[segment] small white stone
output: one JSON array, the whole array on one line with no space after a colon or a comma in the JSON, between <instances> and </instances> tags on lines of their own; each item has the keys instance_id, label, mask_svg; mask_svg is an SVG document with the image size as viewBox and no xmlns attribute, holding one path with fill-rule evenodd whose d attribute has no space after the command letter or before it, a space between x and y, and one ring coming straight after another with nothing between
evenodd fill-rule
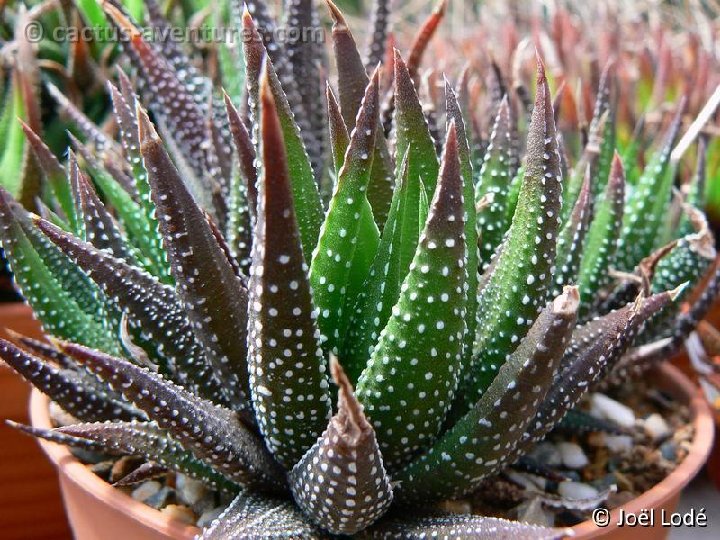
<instances>
[{"instance_id":1,"label":"small white stone","mask_svg":"<svg viewBox=\"0 0 720 540\"><path fill-rule=\"evenodd\" d=\"M670 427L661 415L657 413L653 413L643 421L643 427L646 433L655 440L660 440L669 436L672 432Z\"/></svg>"},{"instance_id":2,"label":"small white stone","mask_svg":"<svg viewBox=\"0 0 720 540\"><path fill-rule=\"evenodd\" d=\"M563 464L568 468L573 469L581 469L589 464L589 460L579 445L571 442L561 442L557 445L561 455Z\"/></svg>"},{"instance_id":3,"label":"small white stone","mask_svg":"<svg viewBox=\"0 0 720 540\"><path fill-rule=\"evenodd\" d=\"M605 434L605 443L607 447L611 452L618 453L623 453L629 451L633 448L633 438L628 435L620 435L614 436Z\"/></svg>"},{"instance_id":4,"label":"small white stone","mask_svg":"<svg viewBox=\"0 0 720 540\"><path fill-rule=\"evenodd\" d=\"M635 415L632 409L616 401L601 393L594 393L591 397L591 409L590 413L595 417L615 422L622 427L629 428L634 427L636 419Z\"/></svg>"},{"instance_id":5,"label":"small white stone","mask_svg":"<svg viewBox=\"0 0 720 540\"><path fill-rule=\"evenodd\" d=\"M177 474L176 479L176 488L179 499L184 503L190 506L195 504L207 493L207 489L204 484L200 481L183 474Z\"/></svg>"},{"instance_id":6,"label":"small white stone","mask_svg":"<svg viewBox=\"0 0 720 540\"><path fill-rule=\"evenodd\" d=\"M558 487L558 492L563 498L571 500L580 500L596 498L599 494L598 490L590 485L578 482L567 481L569 482L561 482Z\"/></svg>"},{"instance_id":7,"label":"small white stone","mask_svg":"<svg viewBox=\"0 0 720 540\"><path fill-rule=\"evenodd\" d=\"M133 499L140 501L144 501L156 494L163 487L160 483L156 481L146 481L136 488L133 491L131 495Z\"/></svg>"}]
</instances>

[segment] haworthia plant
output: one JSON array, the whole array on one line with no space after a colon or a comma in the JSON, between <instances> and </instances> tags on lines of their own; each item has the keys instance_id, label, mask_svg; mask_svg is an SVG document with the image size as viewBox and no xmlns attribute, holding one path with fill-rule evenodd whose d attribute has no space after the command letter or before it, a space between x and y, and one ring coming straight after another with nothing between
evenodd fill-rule
<instances>
[{"instance_id":1,"label":"haworthia plant","mask_svg":"<svg viewBox=\"0 0 720 540\"><path fill-rule=\"evenodd\" d=\"M52 86L48 90L78 129L66 165L55 156L36 121L19 128L38 165L44 196L36 214L21 207L7 190L0 191L0 238L18 287L52 339L47 344L19 336L0 341L0 357L80 422L51 429L16 427L49 440L102 453L140 455L149 462L120 483L130 484L167 470L181 471L235 498L201 536L206 539L265 537L556 537L559 531L489 517L439 513L435 501L471 495L485 478L510 467L558 425L565 430L601 429L574 409L587 391L614 374L635 371L634 360L682 341L718 291L717 277L683 314L677 305L714 257L712 235L698 206L700 187L687 188L684 204L673 202L670 151L680 125L678 118L636 182L626 181L615 147L617 117L613 68L604 70L582 158L572 163L572 145L584 137L558 131L549 81L540 58L521 165L523 107L509 91L500 63L492 59L487 103L476 104L470 67L455 87L446 79L444 97L432 84L439 73L422 73L423 53L443 17L444 2L429 16L407 55L387 46L389 2L377 0L367 57L363 60L341 9L327 1L338 82L323 80L326 53L320 43L279 41L276 29L296 30L321 20L314 1L288 1L281 26L263 1L233 2L228 15L248 37L240 50L222 49L211 74L202 72L177 40L148 41L121 2L103 2L109 24L128 34L121 50L132 66L136 87L123 72L107 88L115 136L94 124L81 108ZM149 2L146 17L154 30L172 28L155 2ZM705 150L701 149L696 186L702 186ZM675 235L665 220L673 214L682 225ZM525 457L518 467L541 467ZM233 74L233 62L242 62L242 75ZM519 78L521 98L531 95Z\"/></svg>"}]
</instances>

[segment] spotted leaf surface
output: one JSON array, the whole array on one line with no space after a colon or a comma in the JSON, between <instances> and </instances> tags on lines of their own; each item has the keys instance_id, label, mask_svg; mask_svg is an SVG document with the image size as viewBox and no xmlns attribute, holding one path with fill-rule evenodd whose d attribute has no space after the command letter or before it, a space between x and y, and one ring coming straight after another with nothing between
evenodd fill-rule
<instances>
[{"instance_id":1,"label":"spotted leaf surface","mask_svg":"<svg viewBox=\"0 0 720 540\"><path fill-rule=\"evenodd\" d=\"M376 72L367 88L356 126L353 130L329 209L313 254L310 275L314 301L320 313L318 323L327 347L336 350L344 338L349 318L349 311L367 275L379 241L379 233L373 219L372 210L366 196L378 116L378 73Z\"/></svg>"},{"instance_id":2,"label":"spotted leaf surface","mask_svg":"<svg viewBox=\"0 0 720 540\"><path fill-rule=\"evenodd\" d=\"M469 538L506 540L529 539L558 539L564 535L556 529L541 527L520 522L485 516L459 515L436 515L420 514L407 516L404 511L402 516L396 515L383 520L370 531L360 536L360 538L410 540L422 540L428 538Z\"/></svg>"},{"instance_id":3,"label":"spotted leaf surface","mask_svg":"<svg viewBox=\"0 0 720 540\"><path fill-rule=\"evenodd\" d=\"M464 202L465 240L467 263L467 288L468 292L466 304L466 327L464 341L464 352L471 352L476 329L477 296L475 292L478 288L478 275L480 264L478 246L477 213L474 202L475 194L470 148L467 135L467 131L460 105L454 92L448 81L446 79L445 90L448 122L454 122L457 131L458 145L458 154L463 184L463 198Z\"/></svg>"},{"instance_id":4,"label":"spotted leaf surface","mask_svg":"<svg viewBox=\"0 0 720 540\"><path fill-rule=\"evenodd\" d=\"M430 134L427 122L411 76L405 63L400 55L396 50L394 60L395 106L396 149L396 156L408 156L408 176L413 179L418 178L424 182L428 199L432 199L435 189L439 168L434 142ZM396 177L399 176L399 164L396 164Z\"/></svg>"},{"instance_id":5,"label":"spotted leaf surface","mask_svg":"<svg viewBox=\"0 0 720 540\"><path fill-rule=\"evenodd\" d=\"M464 416L426 452L408 465L393 479L399 482L398 497L410 501L421 500L426 497L441 498L461 496L471 491L489 474L518 457L520 438L547 393L575 324L579 298L577 288L569 287L554 300L542 312L521 343L503 366L489 388L469 412Z\"/></svg>"},{"instance_id":6,"label":"spotted leaf surface","mask_svg":"<svg viewBox=\"0 0 720 540\"><path fill-rule=\"evenodd\" d=\"M563 285L577 283L577 276L583 254L584 242L590 225L592 209L591 202L590 172L587 168L584 183L568 221L564 224L558 237L555 265L555 272L553 276L553 285L550 292L550 296L555 296L561 292Z\"/></svg>"},{"instance_id":7,"label":"spotted leaf surface","mask_svg":"<svg viewBox=\"0 0 720 540\"><path fill-rule=\"evenodd\" d=\"M501 102L495 119L488 146L481 166L474 200L478 202L481 198L488 195L492 197L488 206L478 211L477 216L477 226L480 243L480 259L483 269L487 268L496 249L500 244L512 216L508 212L508 201L510 186L512 178L509 166L513 159L514 150L511 135L511 127L510 108L506 97Z\"/></svg>"},{"instance_id":8,"label":"spotted leaf surface","mask_svg":"<svg viewBox=\"0 0 720 540\"><path fill-rule=\"evenodd\" d=\"M610 279L609 270L615 263L618 240L621 233L623 212L625 203L625 174L621 158L616 154L614 158L609 180L603 198L599 203L588 232L578 273L578 283L584 307L583 311L587 311L588 307L594 300L598 290L608 284Z\"/></svg>"},{"instance_id":9,"label":"spotted leaf surface","mask_svg":"<svg viewBox=\"0 0 720 540\"><path fill-rule=\"evenodd\" d=\"M372 31L368 40L367 49L365 56L365 65L368 70L372 70L376 65L382 61L385 53L390 23L390 14L391 8L389 0L374 0L372 8Z\"/></svg>"},{"instance_id":10,"label":"spotted leaf surface","mask_svg":"<svg viewBox=\"0 0 720 540\"><path fill-rule=\"evenodd\" d=\"M357 48L354 38L341 12L332 2L327 1L333 22L332 37L338 74L339 103L342 115L348 130L352 131L355 127L356 120L366 88L370 81ZM367 194L377 224L382 227L386 220L392 196L392 161L379 119L379 110L373 149L373 156ZM368 69L376 68L377 62Z\"/></svg>"},{"instance_id":11,"label":"spotted leaf surface","mask_svg":"<svg viewBox=\"0 0 720 540\"><path fill-rule=\"evenodd\" d=\"M363 407L354 395L351 384L337 361L331 361L331 367L333 378L339 387L337 411L322 436L289 474L293 499L310 520L331 533L349 535L365 529L387 511L393 499L393 493L390 478L387 476L374 431L363 412Z\"/></svg>"},{"instance_id":12,"label":"spotted leaf surface","mask_svg":"<svg viewBox=\"0 0 720 540\"><path fill-rule=\"evenodd\" d=\"M223 513L206 529L202 533L201 540L238 540L246 538L261 538L294 539L301 538L311 540L319 540L325 536L322 532L308 522L293 503L285 499L278 499L258 496L247 492L242 492L233 501Z\"/></svg>"},{"instance_id":13,"label":"spotted leaf surface","mask_svg":"<svg viewBox=\"0 0 720 540\"><path fill-rule=\"evenodd\" d=\"M407 234L413 239L418 235L418 229L424 226L425 220L420 220L420 203L418 195L425 192L420 185L414 190L409 187L408 167L406 160L396 186L388 218L374 259L367 278L360 291L352 311L347 335L342 350L345 368L351 380L356 381L365 367L378 340L380 334L390 317L392 308L398 300L402 283L409 270L414 253L408 253Z\"/></svg>"},{"instance_id":14,"label":"spotted leaf surface","mask_svg":"<svg viewBox=\"0 0 720 540\"><path fill-rule=\"evenodd\" d=\"M242 403L231 388L221 387L206 359L201 345L193 339L192 329L179 299L172 287L163 284L147 273L62 231L41 219L37 224L39 229L95 281L110 302L129 317L130 324L140 335L147 353L161 368L161 372L171 377L178 383L206 398L222 404Z\"/></svg>"},{"instance_id":15,"label":"spotted leaf surface","mask_svg":"<svg viewBox=\"0 0 720 540\"><path fill-rule=\"evenodd\" d=\"M153 113L158 116L161 125L166 126L165 132L169 135L168 139L173 141L174 157L188 168L184 180L205 209L214 213L219 210L214 205L210 187L211 178L206 178L206 173L212 169L212 158L209 154L210 148L204 141L210 136L206 122L206 114L198 105L193 95L180 80L170 60L161 54L145 40L140 30L117 7L105 2L103 8L116 25L124 31L129 38L123 41L126 48L130 48L134 51L130 58L145 84L145 89L152 97L150 102Z\"/></svg>"},{"instance_id":16,"label":"spotted leaf surface","mask_svg":"<svg viewBox=\"0 0 720 540\"><path fill-rule=\"evenodd\" d=\"M136 240L141 251L151 262L151 270L167 282L170 278L169 267L162 249L162 242L155 213L155 208L150 195L150 188L145 167L140 150L140 145L136 112L137 99L131 88L129 80L122 74L120 74L121 91L110 85L115 121L117 122L123 147L133 175L135 189L137 193L137 204L134 204L124 212L128 213L133 209L133 213L142 215L142 219L134 219L130 216L125 217L124 223L132 221L137 224L133 227L125 225L131 237ZM127 205L114 204L120 210Z\"/></svg>"},{"instance_id":17,"label":"spotted leaf surface","mask_svg":"<svg viewBox=\"0 0 720 540\"><path fill-rule=\"evenodd\" d=\"M68 273L62 273L56 278L34 246L26 231L31 232L27 217L20 216L26 223L24 228L12 208L16 204L5 190L0 187L0 241L5 252L11 259L15 282L46 330L56 335L110 350L114 350L115 342L110 339L104 326L85 311L71 293L64 288L60 278ZM85 292L83 288L77 292ZM57 258L55 262L61 263ZM24 210L18 209L23 214Z\"/></svg>"},{"instance_id":18,"label":"spotted leaf surface","mask_svg":"<svg viewBox=\"0 0 720 540\"><path fill-rule=\"evenodd\" d=\"M140 119L141 131L141 150L146 166L166 251L177 286L177 293L184 304L196 338L203 345L206 357L215 372L228 386L236 388L238 399L245 403L249 398L247 363L247 291L218 241L204 214L186 188L147 117L143 115Z\"/></svg>"},{"instance_id":19,"label":"spotted leaf surface","mask_svg":"<svg viewBox=\"0 0 720 540\"><path fill-rule=\"evenodd\" d=\"M684 106L683 100L659 147L652 155L628 198L625 208L621 233L618 243L618 265L620 270L631 270L648 253L652 250L664 216L670 202L673 178L669 169L670 155L680 128Z\"/></svg>"},{"instance_id":20,"label":"spotted leaf surface","mask_svg":"<svg viewBox=\"0 0 720 540\"><path fill-rule=\"evenodd\" d=\"M8 341L0 338L0 358L39 390L47 395L64 409L77 418L86 421L94 421L112 419L128 419L139 416L132 412L129 404L116 402L108 394L98 390L98 388L84 384L83 379L69 369L60 367L27 352Z\"/></svg>"},{"instance_id":21,"label":"spotted leaf surface","mask_svg":"<svg viewBox=\"0 0 720 540\"><path fill-rule=\"evenodd\" d=\"M192 452L196 458L205 462L230 480L241 484L272 491L281 488L284 483L281 471L268 452L260 439L243 424L233 412L201 399L146 368L136 366L125 360L117 358L80 346L64 343L61 349L115 388L121 389L126 397L181 444Z\"/></svg>"},{"instance_id":22,"label":"spotted leaf surface","mask_svg":"<svg viewBox=\"0 0 720 540\"><path fill-rule=\"evenodd\" d=\"M403 282L397 302L357 386L358 397L364 405L377 433L385 460L389 467L396 467L407 460L419 450L430 445L438 432L454 397L459 378L465 328L467 281L463 192L456 131L452 124L448 135L437 189L426 225L408 273ZM389 398L400 404L401 411L386 406Z\"/></svg>"},{"instance_id":23,"label":"spotted leaf surface","mask_svg":"<svg viewBox=\"0 0 720 540\"><path fill-rule=\"evenodd\" d=\"M33 131L28 125L22 122L22 126L31 149L37 160L46 181L51 187L56 204L54 210L58 211L65 222L74 230L76 226L75 217L75 209L72 195L67 179L65 170L56 157L42 140L40 136Z\"/></svg>"},{"instance_id":24,"label":"spotted leaf surface","mask_svg":"<svg viewBox=\"0 0 720 540\"><path fill-rule=\"evenodd\" d=\"M673 294L663 293L645 299L641 298L619 310L592 321L574 330L559 372L532 421L527 426L522 438L523 445L541 440L564 416L567 412L576 406L585 392L610 371L629 347L643 323L672 299Z\"/></svg>"},{"instance_id":25,"label":"spotted leaf surface","mask_svg":"<svg viewBox=\"0 0 720 540\"><path fill-rule=\"evenodd\" d=\"M249 288L249 320L248 363L253 405L258 424L268 447L277 461L288 469L296 464L321 434L331 413L326 362L321 346L306 265L303 254L295 213L281 130L269 87L263 83L261 90L261 156L265 163L260 179Z\"/></svg>"},{"instance_id":26,"label":"spotted leaf surface","mask_svg":"<svg viewBox=\"0 0 720 540\"><path fill-rule=\"evenodd\" d=\"M83 227L85 239L100 250L107 250L115 256L131 263L135 262L134 257L122 234L118 228L113 218L97 195L89 179L78 169L74 174L76 180L72 183L75 191L74 195L80 215L84 223Z\"/></svg>"},{"instance_id":27,"label":"spotted leaf surface","mask_svg":"<svg viewBox=\"0 0 720 540\"><path fill-rule=\"evenodd\" d=\"M486 389L514 347L524 336L540 310L551 281L551 271L555 256L556 238L559 231L562 183L558 150L550 93L545 76L543 64L538 62L537 94L528 135L526 157L521 190L512 222L490 275L479 293L478 327L473 354L473 364L464 385L466 400L471 404Z\"/></svg>"},{"instance_id":28,"label":"spotted leaf surface","mask_svg":"<svg viewBox=\"0 0 720 540\"><path fill-rule=\"evenodd\" d=\"M232 493L236 492L240 489L239 485L227 480L223 475L195 457L176 441L171 438L153 423L134 421L124 422L102 422L68 425L51 430L49 434L60 434L97 443L98 449L114 454L139 455L203 481L214 489Z\"/></svg>"},{"instance_id":29,"label":"spotted leaf surface","mask_svg":"<svg viewBox=\"0 0 720 540\"><path fill-rule=\"evenodd\" d=\"M318 43L314 37L304 37L309 29L318 28L320 23L315 5L317 0L289 0L285 2L284 29L290 35L304 36L299 39L291 39L284 43L284 55L287 59L290 74L294 80L298 95L298 111L303 112L299 116L306 125L300 128L317 180L324 174L325 144L325 130L327 123L322 93L322 70L326 62L326 50L322 43Z\"/></svg>"},{"instance_id":30,"label":"spotted leaf surface","mask_svg":"<svg viewBox=\"0 0 720 540\"><path fill-rule=\"evenodd\" d=\"M323 209L312 167L292 111L274 68L273 64L266 59L266 50L259 39L257 30L250 15L247 11L243 17L243 29L252 39L244 40L243 44L246 66L248 91L252 114L255 119L260 118L260 79L264 76L272 92L279 120L282 130L288 169L291 176L291 183L296 214L306 261L309 261L313 249L317 243L321 224L323 220Z\"/></svg>"}]
</instances>

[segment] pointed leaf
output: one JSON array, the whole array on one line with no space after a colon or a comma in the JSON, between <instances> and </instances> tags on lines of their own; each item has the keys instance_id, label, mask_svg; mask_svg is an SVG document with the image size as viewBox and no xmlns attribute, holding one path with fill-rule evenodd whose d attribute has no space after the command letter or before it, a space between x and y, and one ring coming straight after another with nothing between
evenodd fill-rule
<instances>
[{"instance_id":1,"label":"pointed leaf","mask_svg":"<svg viewBox=\"0 0 720 540\"><path fill-rule=\"evenodd\" d=\"M261 489L277 490L283 486L282 472L265 448L261 440L243 424L233 412L197 397L159 375L122 359L113 357L78 345L63 343L60 348L102 379L123 390L125 396L181 444L192 452L195 457L219 471L231 481Z\"/></svg>"},{"instance_id":2,"label":"pointed leaf","mask_svg":"<svg viewBox=\"0 0 720 540\"><path fill-rule=\"evenodd\" d=\"M342 14L332 1L326 0L333 22L332 37L338 73L339 100L342 116L349 131L354 130L356 120L366 88L370 82L352 34ZM382 227L386 220L392 196L392 161L379 119L380 113L378 109L377 133L374 140L373 157L367 194L377 225ZM370 68L377 68L377 63Z\"/></svg>"},{"instance_id":3,"label":"pointed leaf","mask_svg":"<svg viewBox=\"0 0 720 540\"><path fill-rule=\"evenodd\" d=\"M362 406L354 395L351 384L337 361L333 358L331 365L332 376L339 388L337 413L333 416L326 430L318 441L292 470L289 475L292 494L296 503L312 522L334 534L353 534L368 527L388 510L393 499L393 493L390 478L387 476L374 431L364 414Z\"/></svg>"},{"instance_id":4,"label":"pointed leaf","mask_svg":"<svg viewBox=\"0 0 720 540\"><path fill-rule=\"evenodd\" d=\"M578 273L578 284L581 295L582 311L587 312L595 298L598 290L608 284L610 279L609 268L614 265L618 240L622 226L622 219L625 200L625 175L623 165L617 152L614 158L609 180L603 198L599 203L588 232Z\"/></svg>"},{"instance_id":5,"label":"pointed leaf","mask_svg":"<svg viewBox=\"0 0 720 540\"><path fill-rule=\"evenodd\" d=\"M160 464L202 481L213 489L231 493L239 492L240 486L226 478L222 473L215 470L189 452L180 444L152 423L133 421L128 422L104 422L68 425L54 429L51 433L57 433L94 442L113 454L138 455L155 461Z\"/></svg>"},{"instance_id":6,"label":"pointed leaf","mask_svg":"<svg viewBox=\"0 0 720 540\"><path fill-rule=\"evenodd\" d=\"M661 227L666 210L670 202L673 180L672 170L668 169L670 154L680 128L685 102L684 98L680 103L676 115L664 136L661 145L651 157L627 201L625 209L621 234L618 243L618 265L620 270L630 270L645 256L652 250Z\"/></svg>"},{"instance_id":7,"label":"pointed leaf","mask_svg":"<svg viewBox=\"0 0 720 540\"><path fill-rule=\"evenodd\" d=\"M556 238L559 231L562 184L555 128L549 90L542 62L538 58L537 94L528 135L527 153L522 185L512 223L490 274L479 292L478 329L473 352L473 362L465 383L465 400L472 404L489 385L511 351L527 332L542 306L552 278L551 273L556 251Z\"/></svg>"},{"instance_id":8,"label":"pointed leaf","mask_svg":"<svg viewBox=\"0 0 720 540\"><path fill-rule=\"evenodd\" d=\"M585 180L574 208L568 220L563 226L558 238L555 265L555 273L553 277L554 283L549 295L556 295L560 293L564 285L576 283L583 253L583 247L590 223L592 209L591 204L590 172L589 167L586 171Z\"/></svg>"},{"instance_id":9,"label":"pointed leaf","mask_svg":"<svg viewBox=\"0 0 720 540\"><path fill-rule=\"evenodd\" d=\"M393 478L399 482L398 497L406 501L421 500L426 497L440 498L461 496L476 488L482 479L515 460L520 453L519 440L549 388L576 320L579 296L576 288L567 287L561 295L547 305L515 351L504 364L488 389L470 411L435 443L428 452L420 456Z\"/></svg>"},{"instance_id":10,"label":"pointed leaf","mask_svg":"<svg viewBox=\"0 0 720 540\"><path fill-rule=\"evenodd\" d=\"M487 268L494 253L502 241L503 237L509 226L512 216L509 212L508 201L512 175L510 164L513 159L514 150L511 135L511 127L510 108L507 98L503 98L500 103L491 134L488 147L483 160L476 189L475 202L479 202L482 197L491 194L492 198L490 204L477 213L477 227L480 240L480 259L483 270Z\"/></svg>"},{"instance_id":11,"label":"pointed leaf","mask_svg":"<svg viewBox=\"0 0 720 540\"><path fill-rule=\"evenodd\" d=\"M274 65L266 57L267 52L259 39L259 35L250 14L246 12L243 16L243 29L246 35L253 37L243 41L248 79L248 91L253 119L258 120L260 116L260 89L261 79L266 80L272 93L276 111L282 130L288 169L291 176L295 209L302 240L303 250L306 261L310 260L311 253L317 242L323 217L322 204L310 162L290 105L276 73ZM254 125L259 126L257 120Z\"/></svg>"},{"instance_id":12,"label":"pointed leaf","mask_svg":"<svg viewBox=\"0 0 720 540\"><path fill-rule=\"evenodd\" d=\"M141 415L132 411L128 403L121 403L113 399L106 393L100 391L96 388L85 384L72 370L59 367L32 354L28 353L4 339L0 339L0 358L39 390L48 396L65 410L77 418L84 421L93 421L113 419L130 419Z\"/></svg>"},{"instance_id":13,"label":"pointed leaf","mask_svg":"<svg viewBox=\"0 0 720 540\"><path fill-rule=\"evenodd\" d=\"M172 287L160 283L153 277L137 268L63 232L41 219L37 224L39 228L49 238L97 283L111 303L128 316L132 326L138 330L152 359L156 361L164 374L171 376L180 384L198 394L215 402L226 404L233 403L233 393L227 389L222 388L207 362L201 344L195 341L190 324L180 301Z\"/></svg>"},{"instance_id":14,"label":"pointed leaf","mask_svg":"<svg viewBox=\"0 0 720 540\"><path fill-rule=\"evenodd\" d=\"M428 219L409 272L402 285L399 299L372 355L358 382L357 393L373 422L388 467L395 467L404 462L419 450L429 445L437 434L454 398L459 378L465 329L467 281L462 184L456 131L453 123L448 134L438 186ZM403 404L402 412L387 406L387 392L392 393L394 401Z\"/></svg>"},{"instance_id":15,"label":"pointed leaf","mask_svg":"<svg viewBox=\"0 0 720 540\"><path fill-rule=\"evenodd\" d=\"M249 295L249 336L248 359L252 400L259 427L273 456L288 469L297 463L322 433L331 412L326 363L321 347L308 276L295 215L289 175L286 164L281 128L273 104L269 88L264 84L261 90L261 157L264 163L259 187L257 217L254 234Z\"/></svg>"},{"instance_id":16,"label":"pointed leaf","mask_svg":"<svg viewBox=\"0 0 720 540\"><path fill-rule=\"evenodd\" d=\"M358 117L358 122L352 133L334 194L312 258L310 277L315 304L319 311L318 325L328 348L337 350L345 336L351 308L369 271L379 240L379 233L372 217L372 210L366 196L370 174L370 166L378 116L378 72L376 71L367 89Z\"/></svg>"},{"instance_id":17,"label":"pointed leaf","mask_svg":"<svg viewBox=\"0 0 720 540\"><path fill-rule=\"evenodd\" d=\"M230 263L205 216L182 181L147 116L141 112L140 121L141 151L147 167L149 180L165 248L177 286L178 295L185 305L195 336L204 347L206 357L219 379L233 391L233 405L244 409L249 399L249 391L246 359L247 355L247 290Z\"/></svg>"},{"instance_id":18,"label":"pointed leaf","mask_svg":"<svg viewBox=\"0 0 720 540\"><path fill-rule=\"evenodd\" d=\"M445 93L448 122L455 121L458 139L458 151L463 184L463 190L465 230L465 243L467 255L467 287L465 344L464 351L470 353L475 336L477 320L476 316L477 305L478 274L480 267L478 244L477 214L474 202L475 198L475 191L469 144L465 125L461 109L453 90L446 79Z\"/></svg>"}]
</instances>

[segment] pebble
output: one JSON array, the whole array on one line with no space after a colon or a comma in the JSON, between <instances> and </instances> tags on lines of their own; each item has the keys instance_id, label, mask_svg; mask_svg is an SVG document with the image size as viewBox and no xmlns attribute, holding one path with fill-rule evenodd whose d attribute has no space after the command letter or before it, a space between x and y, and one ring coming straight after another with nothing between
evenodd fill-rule
<instances>
[{"instance_id":1,"label":"pebble","mask_svg":"<svg viewBox=\"0 0 720 540\"><path fill-rule=\"evenodd\" d=\"M571 500L582 500L595 498L599 495L599 491L590 485L578 482L561 482L558 487L558 492L563 498Z\"/></svg>"},{"instance_id":2,"label":"pebble","mask_svg":"<svg viewBox=\"0 0 720 540\"><path fill-rule=\"evenodd\" d=\"M554 526L554 515L549 511L545 509L539 498L534 497L529 500L522 503L516 508L517 516L517 520L535 525L550 527Z\"/></svg>"},{"instance_id":3,"label":"pebble","mask_svg":"<svg viewBox=\"0 0 720 540\"><path fill-rule=\"evenodd\" d=\"M646 418L643 422L643 427L645 431L653 440L658 441L667 438L673 432L663 417L657 413L653 413Z\"/></svg>"},{"instance_id":4,"label":"pebble","mask_svg":"<svg viewBox=\"0 0 720 540\"><path fill-rule=\"evenodd\" d=\"M660 446L660 452L663 458L668 461L675 463L678 461L678 457L677 444L672 440L668 440Z\"/></svg>"},{"instance_id":5,"label":"pebble","mask_svg":"<svg viewBox=\"0 0 720 540\"><path fill-rule=\"evenodd\" d=\"M176 488L179 500L190 506L194 505L203 498L207 491L207 489L204 484L200 481L183 474L179 473L176 476Z\"/></svg>"},{"instance_id":6,"label":"pebble","mask_svg":"<svg viewBox=\"0 0 720 540\"><path fill-rule=\"evenodd\" d=\"M589 460L579 445L571 442L561 442L556 445L562 458L562 463L567 467L571 469L581 469L589 464Z\"/></svg>"},{"instance_id":7,"label":"pebble","mask_svg":"<svg viewBox=\"0 0 720 540\"><path fill-rule=\"evenodd\" d=\"M155 481L146 481L139 486L133 490L131 495L133 499L141 501L145 501L157 493L161 490L162 486L159 482Z\"/></svg>"},{"instance_id":8,"label":"pebble","mask_svg":"<svg viewBox=\"0 0 720 540\"><path fill-rule=\"evenodd\" d=\"M225 509L225 506L221 506L205 511L198 519L196 525L201 528L210 525L214 520L220 516Z\"/></svg>"},{"instance_id":9,"label":"pebble","mask_svg":"<svg viewBox=\"0 0 720 540\"><path fill-rule=\"evenodd\" d=\"M161 489L156 493L144 501L147 505L157 509L163 508L174 493L173 489L166 486Z\"/></svg>"},{"instance_id":10,"label":"pebble","mask_svg":"<svg viewBox=\"0 0 720 540\"><path fill-rule=\"evenodd\" d=\"M609 435L605 434L605 444L609 450L615 453L623 453L629 451L633 448L633 438L628 435Z\"/></svg>"},{"instance_id":11,"label":"pebble","mask_svg":"<svg viewBox=\"0 0 720 540\"><path fill-rule=\"evenodd\" d=\"M548 441L544 441L537 444L531 453L530 456L538 462L548 466L556 466L562 464L562 458L561 453L556 445Z\"/></svg>"},{"instance_id":12,"label":"pebble","mask_svg":"<svg viewBox=\"0 0 720 540\"><path fill-rule=\"evenodd\" d=\"M171 519L184 523L189 524L194 524L195 520L195 517L192 511L188 507L181 505L169 504L160 511Z\"/></svg>"},{"instance_id":13,"label":"pebble","mask_svg":"<svg viewBox=\"0 0 720 540\"><path fill-rule=\"evenodd\" d=\"M612 421L623 427L628 428L634 427L636 419L635 414L632 409L621 403L612 399L605 395L600 393L593 393L590 399L591 403L591 408L590 412L594 417Z\"/></svg>"},{"instance_id":14,"label":"pebble","mask_svg":"<svg viewBox=\"0 0 720 540\"><path fill-rule=\"evenodd\" d=\"M446 500L438 503L438 508L446 512L457 514L472 514L472 507L469 501L465 500Z\"/></svg>"}]
</instances>

